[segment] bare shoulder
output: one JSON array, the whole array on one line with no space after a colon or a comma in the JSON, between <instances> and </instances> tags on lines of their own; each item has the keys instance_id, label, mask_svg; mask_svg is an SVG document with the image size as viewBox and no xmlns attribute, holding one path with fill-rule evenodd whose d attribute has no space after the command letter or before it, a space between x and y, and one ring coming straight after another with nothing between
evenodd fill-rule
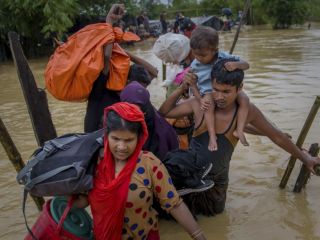
<instances>
[{"instance_id":1,"label":"bare shoulder","mask_svg":"<svg viewBox=\"0 0 320 240\"><path fill-rule=\"evenodd\" d=\"M249 106L249 110L247 118L247 123L249 123L253 124L254 121L263 118L261 119L265 118L263 114L259 108L251 102L250 102Z\"/></svg>"}]
</instances>

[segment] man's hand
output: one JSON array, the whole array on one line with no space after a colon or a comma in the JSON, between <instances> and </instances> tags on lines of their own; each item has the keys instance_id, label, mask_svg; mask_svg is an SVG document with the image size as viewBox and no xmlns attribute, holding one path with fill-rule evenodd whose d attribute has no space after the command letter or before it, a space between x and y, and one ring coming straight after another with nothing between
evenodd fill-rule
<instances>
[{"instance_id":1,"label":"man's hand","mask_svg":"<svg viewBox=\"0 0 320 240\"><path fill-rule=\"evenodd\" d=\"M196 86L197 78L197 76L193 73L194 72L190 69L185 75L183 79L183 83L187 84L189 87L193 87Z\"/></svg>"},{"instance_id":2,"label":"man's hand","mask_svg":"<svg viewBox=\"0 0 320 240\"><path fill-rule=\"evenodd\" d=\"M315 174L314 168L315 166L320 164L320 158L318 157L313 157L305 150L303 150L304 154L308 155L306 157L306 161L305 159L304 163L307 168L311 173Z\"/></svg>"},{"instance_id":3,"label":"man's hand","mask_svg":"<svg viewBox=\"0 0 320 240\"><path fill-rule=\"evenodd\" d=\"M108 23L112 24L122 18L125 12L125 8L124 4L113 4L110 9L107 15L106 19L106 23Z\"/></svg>"}]
</instances>

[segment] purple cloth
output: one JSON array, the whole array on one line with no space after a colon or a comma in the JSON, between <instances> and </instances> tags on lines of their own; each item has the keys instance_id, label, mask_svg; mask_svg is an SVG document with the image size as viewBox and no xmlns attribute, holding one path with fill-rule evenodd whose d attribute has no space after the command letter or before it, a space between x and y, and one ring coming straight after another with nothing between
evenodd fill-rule
<instances>
[{"instance_id":1,"label":"purple cloth","mask_svg":"<svg viewBox=\"0 0 320 240\"><path fill-rule=\"evenodd\" d=\"M172 126L162 117L161 117L157 111L152 105L150 101L150 95L148 91L142 85L135 81L133 81L125 87L122 91L120 96L120 100L138 105L145 114L145 118L148 128L149 135L148 139L143 148L145 150L153 152L160 160L163 160L167 152L179 148L178 138L176 133Z\"/></svg>"}]
</instances>

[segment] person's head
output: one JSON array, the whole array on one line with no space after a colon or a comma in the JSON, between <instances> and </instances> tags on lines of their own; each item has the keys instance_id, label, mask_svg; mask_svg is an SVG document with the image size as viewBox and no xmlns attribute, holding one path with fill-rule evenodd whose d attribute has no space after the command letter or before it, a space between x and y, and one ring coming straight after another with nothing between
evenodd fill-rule
<instances>
[{"instance_id":1,"label":"person's head","mask_svg":"<svg viewBox=\"0 0 320 240\"><path fill-rule=\"evenodd\" d=\"M235 61L232 59L223 59L218 61L212 68L211 76L213 93L212 92L213 99L217 107L224 108L235 102L238 92L241 91L243 84L244 74L243 70L238 69L230 72L226 70L224 66L226 62Z\"/></svg>"},{"instance_id":2,"label":"person's head","mask_svg":"<svg viewBox=\"0 0 320 240\"><path fill-rule=\"evenodd\" d=\"M127 82L128 84L134 81L136 81L138 82L145 87L147 87L151 82L151 77L147 70L142 66L138 64L132 64L130 67L129 71L128 78Z\"/></svg>"},{"instance_id":3,"label":"person's head","mask_svg":"<svg viewBox=\"0 0 320 240\"><path fill-rule=\"evenodd\" d=\"M134 104L140 107L141 110L144 114L145 120L149 128L149 126L151 126L154 119L155 111L150 101L150 95L147 89L146 89L139 83L135 81L133 81L125 87L122 91L120 95L120 99L122 102L126 102Z\"/></svg>"},{"instance_id":4,"label":"person's head","mask_svg":"<svg viewBox=\"0 0 320 240\"><path fill-rule=\"evenodd\" d=\"M177 34L173 33L170 32L163 35L158 38L154 45L152 50L155 55L165 63L169 63L178 64L186 58L187 58L190 53L190 43L189 39L185 36L181 34Z\"/></svg>"},{"instance_id":5,"label":"person's head","mask_svg":"<svg viewBox=\"0 0 320 240\"><path fill-rule=\"evenodd\" d=\"M211 62L214 58L217 52L218 52L219 38L218 34L216 30L210 27L202 26L197 26L193 31L191 35L190 42L190 46L193 54L196 59L200 62L204 64L207 64Z\"/></svg>"},{"instance_id":6,"label":"person's head","mask_svg":"<svg viewBox=\"0 0 320 240\"><path fill-rule=\"evenodd\" d=\"M136 106L131 104L125 103L117 103L105 109L105 132L109 147L112 154L115 160L127 160L135 151L140 140L140 145L141 147L144 143L148 134L146 128L144 120L143 114L140 109Z\"/></svg>"}]
</instances>

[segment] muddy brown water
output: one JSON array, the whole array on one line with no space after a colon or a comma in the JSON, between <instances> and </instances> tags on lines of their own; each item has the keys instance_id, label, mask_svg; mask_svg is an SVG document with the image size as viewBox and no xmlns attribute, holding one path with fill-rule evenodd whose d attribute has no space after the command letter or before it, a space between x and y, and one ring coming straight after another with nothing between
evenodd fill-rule
<instances>
[{"instance_id":1,"label":"muddy brown water","mask_svg":"<svg viewBox=\"0 0 320 240\"><path fill-rule=\"evenodd\" d=\"M320 239L320 178L313 176L305 189L299 194L291 193L301 165L298 161L285 190L280 190L278 186L288 162L289 155L266 138L249 135L250 147L244 147L238 144L231 163L230 181L225 212L214 217L198 216L199 223L209 239L230 240L242 240L253 239L266 240L289 239ZM313 24L311 30L301 27L288 30L273 31L267 28L245 28L241 33L234 53L239 55L250 63L250 70L246 71L245 89L251 100L264 112L266 116L282 130L291 134L293 139L297 138L316 96L320 94L320 24ZM28 158L35 148L36 144L30 120L13 63L0 63L0 115L24 160ZM15 181L16 173L1 145L0 150L0 239L22 239L26 233L21 210L22 189ZM81 132L83 128L83 121L86 103L68 103L56 100L49 96L50 109L58 135L71 132ZM154 40L149 40L128 49L154 64L160 70L158 79L155 79L149 88L153 103L158 107L164 99L165 92L160 86L162 80L161 71L161 62L150 52ZM190 239L179 225L171 221L160 221L161 239ZM39 87L44 87L43 72L48 59L29 60L29 62ZM320 118L318 114L304 145L307 149L312 142L320 142ZM229 49L233 40L234 33L221 33L220 49ZM31 199L27 207L27 213L30 226L36 220L38 213Z\"/></svg>"}]
</instances>

